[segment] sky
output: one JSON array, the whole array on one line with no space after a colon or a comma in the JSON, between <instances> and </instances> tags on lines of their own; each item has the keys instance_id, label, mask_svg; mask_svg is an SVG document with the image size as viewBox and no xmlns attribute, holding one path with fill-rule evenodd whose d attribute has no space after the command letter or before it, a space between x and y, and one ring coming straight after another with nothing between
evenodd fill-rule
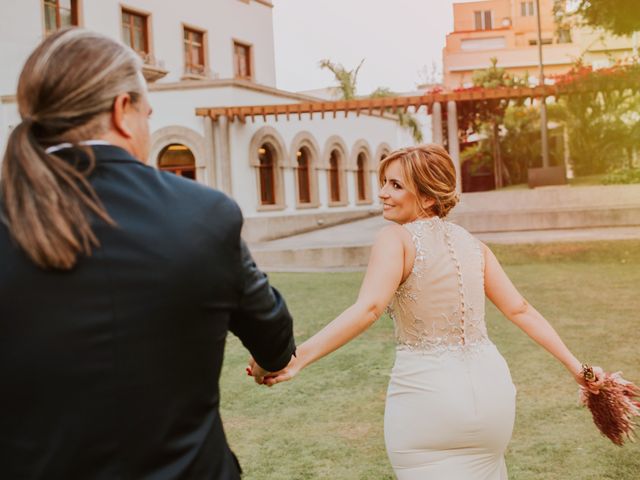
<instances>
[{"instance_id":1,"label":"sky","mask_svg":"<svg viewBox=\"0 0 640 480\"><path fill-rule=\"evenodd\" d=\"M318 66L319 61L326 58L352 69L364 58L364 63L358 75L357 92L361 95L370 93L378 87L388 87L397 92L414 91L418 83L424 83L432 77L434 63L437 71L442 72L442 55L446 34L453 30L453 0L273 0L273 8L276 65L276 79L278 88L289 91L300 91L317 89L335 85L334 76L327 70L321 70ZM470 0L456 0L457 4Z\"/></svg>"}]
</instances>

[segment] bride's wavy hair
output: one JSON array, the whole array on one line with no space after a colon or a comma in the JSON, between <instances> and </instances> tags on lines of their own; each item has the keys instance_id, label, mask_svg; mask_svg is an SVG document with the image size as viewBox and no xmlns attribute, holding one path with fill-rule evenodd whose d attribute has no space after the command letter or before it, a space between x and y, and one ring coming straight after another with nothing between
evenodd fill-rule
<instances>
[{"instance_id":1,"label":"bride's wavy hair","mask_svg":"<svg viewBox=\"0 0 640 480\"><path fill-rule=\"evenodd\" d=\"M434 200L434 203L427 212L419 205L425 216L436 215L441 218L446 217L459 201L459 196L456 190L456 170L452 159L444 148L435 144L423 144L399 149L391 153L381 161L378 171L379 184L384 185L385 171L392 162L399 161L402 174L406 184L406 189L417 197L424 196Z\"/></svg>"}]
</instances>

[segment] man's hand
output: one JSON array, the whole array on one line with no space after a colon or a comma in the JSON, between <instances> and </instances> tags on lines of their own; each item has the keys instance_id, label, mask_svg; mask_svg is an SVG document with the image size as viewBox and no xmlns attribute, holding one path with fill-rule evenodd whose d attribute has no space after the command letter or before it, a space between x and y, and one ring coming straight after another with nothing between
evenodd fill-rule
<instances>
[{"instance_id":1,"label":"man's hand","mask_svg":"<svg viewBox=\"0 0 640 480\"><path fill-rule=\"evenodd\" d=\"M258 384L263 384L266 376L272 373L266 370L259 366L253 357L250 357L248 365L246 368L247 374L254 377L254 381Z\"/></svg>"},{"instance_id":2,"label":"man's hand","mask_svg":"<svg viewBox=\"0 0 640 480\"><path fill-rule=\"evenodd\" d=\"M290 380L298 373L301 368L300 363L296 357L292 356L290 363L283 369L277 372L269 372L260 367L252 357L249 359L249 363L246 369L248 375L253 376L256 383L268 386L270 387L278 383Z\"/></svg>"}]
</instances>

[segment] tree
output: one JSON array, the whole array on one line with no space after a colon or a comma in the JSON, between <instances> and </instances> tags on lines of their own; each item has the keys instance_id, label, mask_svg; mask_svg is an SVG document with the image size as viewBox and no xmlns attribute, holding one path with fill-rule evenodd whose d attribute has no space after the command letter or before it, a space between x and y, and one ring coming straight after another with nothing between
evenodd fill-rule
<instances>
[{"instance_id":1,"label":"tree","mask_svg":"<svg viewBox=\"0 0 640 480\"><path fill-rule=\"evenodd\" d=\"M357 97L357 76L364 61L364 58L355 69L348 70L342 65L338 63L334 63L328 59L324 59L319 62L320 67L331 71L334 75L344 100L351 100ZM414 140L418 143L422 142L423 138L419 122L413 115L401 109L397 109L394 113L389 109L390 112L396 114L398 118L398 122L401 127L411 130ZM396 96L388 87L378 87L370 96L370 98L378 98Z\"/></svg>"},{"instance_id":2,"label":"tree","mask_svg":"<svg viewBox=\"0 0 640 480\"><path fill-rule=\"evenodd\" d=\"M584 21L588 25L595 28L602 28L620 36L629 35L636 31L640 31L640 3L636 0L579 0L579 4L576 12Z\"/></svg>"},{"instance_id":3,"label":"tree","mask_svg":"<svg viewBox=\"0 0 640 480\"><path fill-rule=\"evenodd\" d=\"M503 123L505 113L510 101L503 99L492 99L483 102L482 107L473 112L476 131L486 133L491 140L494 163L494 175L496 188L500 188L510 181L510 174L502 159L500 144L500 127ZM475 71L472 76L472 80L475 87L488 89L502 87L512 87L523 86L524 82L506 72L504 68L497 67L497 60L494 56L491 60L491 66L484 70Z\"/></svg>"},{"instance_id":4,"label":"tree","mask_svg":"<svg viewBox=\"0 0 640 480\"><path fill-rule=\"evenodd\" d=\"M540 118L540 106L526 105L509 105L505 112L504 119L504 126L505 132L501 142L501 149L503 153L503 161L514 184L527 182L528 176L528 169L535 166L541 157Z\"/></svg>"},{"instance_id":5,"label":"tree","mask_svg":"<svg viewBox=\"0 0 640 480\"><path fill-rule=\"evenodd\" d=\"M572 87L570 92L561 96L558 102L561 115L556 120L563 122L567 126L569 133L569 148L575 171L578 175L586 175L603 173L613 169L629 166L635 150L640 142L640 82L640 63L626 65L618 65L605 69L593 70L590 66L577 65L569 72L556 78L556 85Z\"/></svg>"},{"instance_id":6,"label":"tree","mask_svg":"<svg viewBox=\"0 0 640 480\"><path fill-rule=\"evenodd\" d=\"M410 130L416 143L420 143L423 141L423 137L420 124L413 114L406 112L401 108L397 108L395 112L388 110L397 115L399 125ZM378 87L370 96L370 98L383 98L396 96L396 94L387 87Z\"/></svg>"},{"instance_id":7,"label":"tree","mask_svg":"<svg viewBox=\"0 0 640 480\"><path fill-rule=\"evenodd\" d=\"M364 62L364 58L354 70L347 70L342 64L334 63L327 59L323 59L319 63L320 68L327 69L331 71L334 75L342 94L343 99L348 100L354 99L356 95L356 86L358 73Z\"/></svg>"}]
</instances>

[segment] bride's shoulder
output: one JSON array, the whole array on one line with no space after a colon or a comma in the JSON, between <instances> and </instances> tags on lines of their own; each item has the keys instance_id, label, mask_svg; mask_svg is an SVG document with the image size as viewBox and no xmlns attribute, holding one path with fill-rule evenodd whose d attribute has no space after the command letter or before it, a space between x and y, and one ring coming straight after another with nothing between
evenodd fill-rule
<instances>
[{"instance_id":1,"label":"bride's shoulder","mask_svg":"<svg viewBox=\"0 0 640 480\"><path fill-rule=\"evenodd\" d=\"M393 223L385 226L378 231L376 235L375 242L376 244L381 243L401 243L404 245L412 244L412 233L403 225Z\"/></svg>"}]
</instances>

